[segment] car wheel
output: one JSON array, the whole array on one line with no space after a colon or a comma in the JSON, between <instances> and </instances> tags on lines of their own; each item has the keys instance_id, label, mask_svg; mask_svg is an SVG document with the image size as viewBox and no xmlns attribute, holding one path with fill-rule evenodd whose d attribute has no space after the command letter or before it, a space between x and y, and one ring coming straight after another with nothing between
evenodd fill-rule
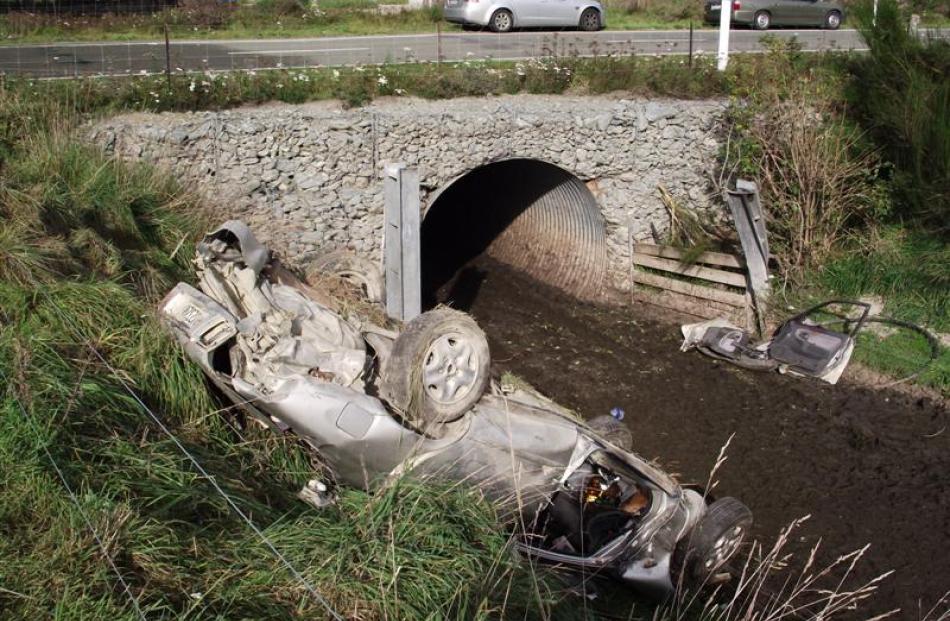
<instances>
[{"instance_id":1,"label":"car wheel","mask_svg":"<svg viewBox=\"0 0 950 621\"><path fill-rule=\"evenodd\" d=\"M579 25L580 30L585 31L597 31L601 29L601 21L599 12L593 8L586 8L580 16Z\"/></svg>"},{"instance_id":2,"label":"car wheel","mask_svg":"<svg viewBox=\"0 0 950 621\"><path fill-rule=\"evenodd\" d=\"M601 438L613 444L618 447L628 451L632 451L633 440L631 431L620 421L610 415L603 415L592 418L587 422L587 426Z\"/></svg>"},{"instance_id":3,"label":"car wheel","mask_svg":"<svg viewBox=\"0 0 950 621\"><path fill-rule=\"evenodd\" d=\"M511 12L504 9L494 11L490 20L489 25L492 31L497 32L508 32L512 30L513 26L513 16Z\"/></svg>"},{"instance_id":4,"label":"car wheel","mask_svg":"<svg viewBox=\"0 0 950 621\"><path fill-rule=\"evenodd\" d=\"M319 256L308 263L305 268L305 275L308 279L315 274L323 274L337 277L353 285L362 292L370 302L383 303L385 288L382 273L375 263L365 258L346 251L334 251Z\"/></svg>"},{"instance_id":5,"label":"car wheel","mask_svg":"<svg viewBox=\"0 0 950 621\"><path fill-rule=\"evenodd\" d=\"M770 25L771 21L771 15L766 11L758 11L754 16L753 25L755 29L764 31L768 29Z\"/></svg>"},{"instance_id":6,"label":"car wheel","mask_svg":"<svg viewBox=\"0 0 950 621\"><path fill-rule=\"evenodd\" d=\"M471 317L462 312L446 308L439 308L422 314L410 321L396 340L383 374L382 393L389 403L406 417L408 422L423 431L438 436L440 424L456 420L466 413L482 396L489 383L490 354L485 334Z\"/></svg>"},{"instance_id":7,"label":"car wheel","mask_svg":"<svg viewBox=\"0 0 950 621\"><path fill-rule=\"evenodd\" d=\"M684 566L688 572L687 576L699 585L707 584L718 574L722 572L724 566L737 552L744 540L752 524L752 513L743 503L732 497L724 497L710 504L705 513L691 534L686 552Z\"/></svg>"},{"instance_id":8,"label":"car wheel","mask_svg":"<svg viewBox=\"0 0 950 621\"><path fill-rule=\"evenodd\" d=\"M826 15L824 23L824 28L833 30L837 30L840 26L842 21L842 17L840 12L836 11L831 11Z\"/></svg>"}]
</instances>

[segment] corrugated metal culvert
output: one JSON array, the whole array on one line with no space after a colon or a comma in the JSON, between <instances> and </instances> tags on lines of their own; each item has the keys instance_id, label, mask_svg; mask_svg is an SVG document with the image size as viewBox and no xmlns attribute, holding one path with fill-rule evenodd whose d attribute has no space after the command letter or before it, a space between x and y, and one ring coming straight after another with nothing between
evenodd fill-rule
<instances>
[{"instance_id":1,"label":"corrugated metal culvert","mask_svg":"<svg viewBox=\"0 0 950 621\"><path fill-rule=\"evenodd\" d=\"M424 297L430 298L468 262L483 253L527 273L537 279L560 288L582 298L591 298L603 290L606 270L606 250L604 218L594 197L582 181L572 174L552 164L533 159L510 159L491 163L475 169L456 179L434 196L431 200L422 225L422 252Z\"/></svg>"}]
</instances>

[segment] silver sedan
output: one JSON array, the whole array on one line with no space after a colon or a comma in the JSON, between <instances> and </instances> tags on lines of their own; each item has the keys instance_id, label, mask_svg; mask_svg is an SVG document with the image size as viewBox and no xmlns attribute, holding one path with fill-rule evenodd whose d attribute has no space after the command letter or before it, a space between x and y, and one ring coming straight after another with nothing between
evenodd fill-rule
<instances>
[{"instance_id":1,"label":"silver sedan","mask_svg":"<svg viewBox=\"0 0 950 621\"><path fill-rule=\"evenodd\" d=\"M514 28L531 27L574 27L587 31L596 31L604 28L606 24L604 8L598 0L445 0L443 13L446 20L465 25L487 27L496 32L508 32Z\"/></svg>"}]
</instances>

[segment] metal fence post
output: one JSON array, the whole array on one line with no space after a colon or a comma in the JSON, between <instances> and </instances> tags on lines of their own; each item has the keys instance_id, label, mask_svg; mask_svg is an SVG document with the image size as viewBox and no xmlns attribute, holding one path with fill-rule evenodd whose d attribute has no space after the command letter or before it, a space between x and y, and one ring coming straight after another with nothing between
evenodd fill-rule
<instances>
[{"instance_id":1,"label":"metal fence post","mask_svg":"<svg viewBox=\"0 0 950 621\"><path fill-rule=\"evenodd\" d=\"M407 322L421 313L421 260L419 176L416 170L407 168L403 163L392 163L384 165L384 215L385 219L384 252L387 315Z\"/></svg>"}]
</instances>

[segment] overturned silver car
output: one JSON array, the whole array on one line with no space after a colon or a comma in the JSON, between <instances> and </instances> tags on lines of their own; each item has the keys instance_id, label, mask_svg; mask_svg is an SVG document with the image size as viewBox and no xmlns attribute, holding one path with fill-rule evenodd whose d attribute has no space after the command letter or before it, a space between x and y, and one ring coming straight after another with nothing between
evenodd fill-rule
<instances>
[{"instance_id":1,"label":"overturned silver car","mask_svg":"<svg viewBox=\"0 0 950 621\"><path fill-rule=\"evenodd\" d=\"M504 389L490 378L489 348L484 334L468 315L444 307L428 311L397 329L386 328L342 307L324 291L289 271L260 244L244 224L232 220L207 236L199 245L196 259L198 288L180 282L161 303L162 320L186 351L227 398L273 429L296 434L322 455L339 483L369 489L392 476L404 474L443 477L476 485L498 504L513 527L520 552L567 569L617 578L647 595L662 598L672 593L679 579L696 585L729 577L723 567L741 544L751 524L751 512L732 497L710 503L697 491L681 487L667 475L630 451L630 434L609 416L585 423L570 412L533 391ZM373 296L373 277L349 266L348 272Z\"/></svg>"}]
</instances>

